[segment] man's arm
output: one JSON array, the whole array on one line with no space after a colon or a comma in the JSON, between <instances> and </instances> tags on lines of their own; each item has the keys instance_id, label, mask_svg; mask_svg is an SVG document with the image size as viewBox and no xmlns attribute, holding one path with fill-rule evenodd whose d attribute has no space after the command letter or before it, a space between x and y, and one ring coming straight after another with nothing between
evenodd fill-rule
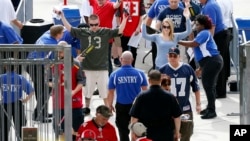
<instances>
[{"instance_id":1,"label":"man's arm","mask_svg":"<svg viewBox=\"0 0 250 141\"><path fill-rule=\"evenodd\" d=\"M23 24L21 23L22 22L16 19L14 20L11 21L11 22L20 29L24 28L23 27Z\"/></svg>"},{"instance_id":2,"label":"man's arm","mask_svg":"<svg viewBox=\"0 0 250 141\"><path fill-rule=\"evenodd\" d=\"M74 90L73 89L71 95L72 93L72 97L73 96L79 91L82 89L83 85L82 83L78 83Z\"/></svg>"},{"instance_id":3,"label":"man's arm","mask_svg":"<svg viewBox=\"0 0 250 141\"><path fill-rule=\"evenodd\" d=\"M34 91L30 93L26 98L21 101L24 103L25 103L29 100L30 100L32 96L33 96L35 92Z\"/></svg>"},{"instance_id":4,"label":"man's arm","mask_svg":"<svg viewBox=\"0 0 250 141\"><path fill-rule=\"evenodd\" d=\"M130 124L132 124L136 122L138 122L139 119L134 117L131 117Z\"/></svg>"},{"instance_id":5,"label":"man's arm","mask_svg":"<svg viewBox=\"0 0 250 141\"><path fill-rule=\"evenodd\" d=\"M126 17L124 13L122 21L119 27L119 32L117 33L122 34L125 28L127 21L128 17L127 15Z\"/></svg>"},{"instance_id":6,"label":"man's arm","mask_svg":"<svg viewBox=\"0 0 250 141\"><path fill-rule=\"evenodd\" d=\"M181 121L180 117L176 117L178 118L174 118L175 130L174 137L175 139L179 139L180 137L180 131Z\"/></svg>"},{"instance_id":7,"label":"man's arm","mask_svg":"<svg viewBox=\"0 0 250 141\"><path fill-rule=\"evenodd\" d=\"M146 18L146 22L145 23L147 26L151 26L153 19L148 16Z\"/></svg>"},{"instance_id":8,"label":"man's arm","mask_svg":"<svg viewBox=\"0 0 250 141\"><path fill-rule=\"evenodd\" d=\"M201 110L201 106L200 95L200 91L199 90L195 92L196 104L196 112L199 114Z\"/></svg>"},{"instance_id":9,"label":"man's arm","mask_svg":"<svg viewBox=\"0 0 250 141\"><path fill-rule=\"evenodd\" d=\"M130 122L129 127L134 123L138 122L140 120L138 118L132 117L131 118ZM135 141L132 134L130 134L132 141Z\"/></svg>"},{"instance_id":10,"label":"man's arm","mask_svg":"<svg viewBox=\"0 0 250 141\"><path fill-rule=\"evenodd\" d=\"M158 20L157 20L155 28L156 30L160 31L160 26L161 28L162 21Z\"/></svg>"},{"instance_id":11,"label":"man's arm","mask_svg":"<svg viewBox=\"0 0 250 141\"><path fill-rule=\"evenodd\" d=\"M115 111L114 107L113 107L114 93L115 89L109 89L108 92L107 102L107 106L110 107L111 110L114 111Z\"/></svg>"},{"instance_id":12,"label":"man's arm","mask_svg":"<svg viewBox=\"0 0 250 141\"><path fill-rule=\"evenodd\" d=\"M63 11L55 11L55 13L59 14L61 17L62 22L66 29L70 32L71 32L71 27L72 27L65 17Z\"/></svg>"},{"instance_id":13,"label":"man's arm","mask_svg":"<svg viewBox=\"0 0 250 141\"><path fill-rule=\"evenodd\" d=\"M212 36L214 36L215 28L216 28L214 24L210 30Z\"/></svg>"}]
</instances>

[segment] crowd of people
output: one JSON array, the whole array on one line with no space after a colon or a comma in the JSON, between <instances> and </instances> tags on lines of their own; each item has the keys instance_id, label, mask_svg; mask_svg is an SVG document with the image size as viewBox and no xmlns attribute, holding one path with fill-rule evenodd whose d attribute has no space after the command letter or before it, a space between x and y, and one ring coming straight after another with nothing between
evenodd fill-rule
<instances>
[{"instance_id":1,"label":"crowd of people","mask_svg":"<svg viewBox=\"0 0 250 141\"><path fill-rule=\"evenodd\" d=\"M232 6L223 0L152 0L150 6L146 8L144 0L119 0L115 1L109 0L83 0L85 12L83 16L85 23L81 23L78 27L73 27L62 10L55 8L53 12L61 18L62 25L52 25L34 44L40 45L58 45L63 46L72 45L72 120L72 139L78 141L84 140L99 141L167 141L174 141L179 139L183 141L189 141L193 133L194 126L192 106L195 107L197 113L201 115L201 119L209 119L217 117L215 104L216 98L226 98L226 87L228 78L230 74L230 62L229 43L231 39L231 24ZM23 103L28 101L34 94L37 101L32 120L40 122L52 122L46 117L53 117L53 128L57 138L64 133L64 81L63 64L58 65L59 70L53 66L49 67L51 75L48 82L36 76L44 76L45 66L40 64L36 64L26 68L34 84L33 86L20 74L14 66L8 67L0 66L0 89L3 98L1 102L0 125L5 131L9 131L8 117L20 117L23 122L13 122L17 128L16 137L21 140L21 127L26 124L26 118L23 109ZM15 30L13 26L23 29L23 25L16 17L15 11L17 7L15 2L12 6L11 0L3 0L4 4L0 4L0 11L6 11L0 13L0 44L22 44L23 40ZM148 76L142 71L136 68L137 45L131 46L128 42L140 33L143 38L152 42L152 62L153 70L149 71ZM90 112L91 99L97 88L100 97L103 101L103 105L98 105L94 118L88 121L83 120ZM49 59L56 56L60 59L64 58L63 51L56 54L45 52L32 51L27 55L27 59ZM48 114L46 105L49 97L51 92L53 99L59 99L60 106L53 106L53 115ZM205 109L201 109L199 78L200 78L207 98L207 105ZM6 54L1 52L0 59L13 58L19 59L14 53ZM20 112L18 116L15 112L9 112L7 107L14 107L19 104ZM192 105L189 98L193 91L195 97L196 105ZM82 57L81 51L93 46L90 52ZM2 135L0 131L0 141L8 139L8 134ZM109 119L115 114L115 125L110 124ZM6 85L18 86L23 83L18 89L9 89ZM59 73L59 79L56 83L53 77L55 73ZM22 100L22 91L26 92L28 96ZM122 51L113 56L111 50ZM112 57L117 68L113 70ZM149 33L148 28L154 29L155 33ZM189 52L194 53L192 57ZM60 92L58 96L54 94ZM11 92L12 96L7 95Z\"/></svg>"}]
</instances>

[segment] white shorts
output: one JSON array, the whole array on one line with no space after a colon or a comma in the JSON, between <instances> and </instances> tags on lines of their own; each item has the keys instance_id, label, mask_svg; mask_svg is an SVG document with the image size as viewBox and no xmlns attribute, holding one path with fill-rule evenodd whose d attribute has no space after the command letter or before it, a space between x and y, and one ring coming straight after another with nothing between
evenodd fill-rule
<instances>
[{"instance_id":1,"label":"white shorts","mask_svg":"<svg viewBox=\"0 0 250 141\"><path fill-rule=\"evenodd\" d=\"M99 97L102 98L107 98L108 88L108 72L107 70L93 71L88 70L84 70L85 72L86 78L85 95L86 98L91 98L96 87L97 85L97 89L99 90Z\"/></svg>"}]
</instances>

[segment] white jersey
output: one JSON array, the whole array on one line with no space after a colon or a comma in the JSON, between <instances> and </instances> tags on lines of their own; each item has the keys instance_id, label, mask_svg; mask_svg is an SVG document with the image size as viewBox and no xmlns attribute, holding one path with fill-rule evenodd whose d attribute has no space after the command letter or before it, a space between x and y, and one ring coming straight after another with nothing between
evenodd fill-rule
<instances>
[{"instance_id":1,"label":"white jersey","mask_svg":"<svg viewBox=\"0 0 250 141\"><path fill-rule=\"evenodd\" d=\"M16 19L16 14L13 6L11 2L11 0L1 0L0 9L0 21L1 21L5 23L11 24L11 20L12 21Z\"/></svg>"}]
</instances>

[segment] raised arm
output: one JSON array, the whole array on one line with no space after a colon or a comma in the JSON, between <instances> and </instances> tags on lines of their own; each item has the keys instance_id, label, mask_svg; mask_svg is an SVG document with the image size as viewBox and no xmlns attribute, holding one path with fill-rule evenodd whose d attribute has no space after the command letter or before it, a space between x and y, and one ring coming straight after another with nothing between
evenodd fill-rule
<instances>
[{"instance_id":1,"label":"raised arm","mask_svg":"<svg viewBox=\"0 0 250 141\"><path fill-rule=\"evenodd\" d=\"M123 16L123 18L121 23L119 27L119 34L122 34L125 28L127 22L128 16L127 17L124 13Z\"/></svg>"},{"instance_id":2,"label":"raised arm","mask_svg":"<svg viewBox=\"0 0 250 141\"><path fill-rule=\"evenodd\" d=\"M71 25L67 20L64 15L63 11L54 11L55 13L61 16L61 19L63 24L68 31L71 32L71 28L72 26Z\"/></svg>"},{"instance_id":3,"label":"raised arm","mask_svg":"<svg viewBox=\"0 0 250 141\"><path fill-rule=\"evenodd\" d=\"M154 41L155 41L155 34L148 34L147 31L146 22L145 19L142 25L142 37L147 40Z\"/></svg>"},{"instance_id":4,"label":"raised arm","mask_svg":"<svg viewBox=\"0 0 250 141\"><path fill-rule=\"evenodd\" d=\"M186 21L186 31L180 33L176 33L178 39L176 40L180 40L185 38L191 34L192 33L192 29L190 17L190 13L188 8L185 8L183 12L184 17L185 15Z\"/></svg>"}]
</instances>

